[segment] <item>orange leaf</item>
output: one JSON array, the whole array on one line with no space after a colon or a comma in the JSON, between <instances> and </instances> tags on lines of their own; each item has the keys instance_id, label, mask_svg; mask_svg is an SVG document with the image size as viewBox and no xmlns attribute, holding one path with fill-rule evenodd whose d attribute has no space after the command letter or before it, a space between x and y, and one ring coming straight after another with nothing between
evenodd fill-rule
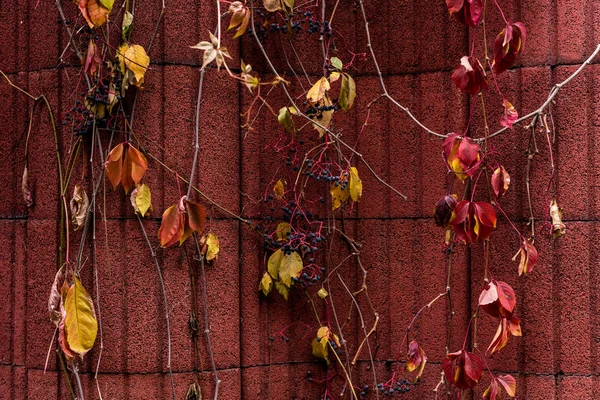
<instances>
[{"instance_id":1,"label":"orange leaf","mask_svg":"<svg viewBox=\"0 0 600 400\"><path fill-rule=\"evenodd\" d=\"M179 212L177 205L173 205L163 212L161 226L158 234L162 247L169 247L178 241L184 233L184 214Z\"/></svg>"},{"instance_id":2,"label":"orange leaf","mask_svg":"<svg viewBox=\"0 0 600 400\"><path fill-rule=\"evenodd\" d=\"M108 18L109 10L104 7L100 4L98 0L89 0L87 3L87 11L89 16L88 25L91 20L93 26L89 27L98 27L102 26L106 22Z\"/></svg>"},{"instance_id":3,"label":"orange leaf","mask_svg":"<svg viewBox=\"0 0 600 400\"><path fill-rule=\"evenodd\" d=\"M107 157L105 164L106 175L113 187L115 190L121 181L122 173L122 160L121 160L123 153L123 142L113 148Z\"/></svg>"},{"instance_id":4,"label":"orange leaf","mask_svg":"<svg viewBox=\"0 0 600 400\"><path fill-rule=\"evenodd\" d=\"M141 152L132 146L129 145L126 153L123 172L122 183L126 193L129 192L130 188L139 183L147 170L147 159Z\"/></svg>"}]
</instances>

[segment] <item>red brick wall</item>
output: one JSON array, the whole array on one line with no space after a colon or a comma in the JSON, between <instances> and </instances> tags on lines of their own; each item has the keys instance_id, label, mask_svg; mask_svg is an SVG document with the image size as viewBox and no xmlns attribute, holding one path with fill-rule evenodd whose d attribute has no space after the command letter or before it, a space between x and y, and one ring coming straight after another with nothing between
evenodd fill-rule
<instances>
[{"instance_id":1,"label":"red brick wall","mask_svg":"<svg viewBox=\"0 0 600 400\"><path fill-rule=\"evenodd\" d=\"M542 142L532 170L534 210L537 215L539 263L532 274L518 279L512 257L519 244L502 217L493 236L491 259L496 278L507 281L516 289L524 336L512 339L489 367L518 377L518 399L592 399L598 391L599 312L597 303L599 210L597 175L599 146L598 67L594 64L561 92L552 111L556 126L557 198L565 210L568 234L557 242L548 238L544 220L550 194L544 191L550 174L548 149ZM405 203L363 171L364 195L356 213L346 220L348 230L363 242L363 263L370 267L369 286L380 317L376 366L380 382L390 377L391 364L413 313L446 287L442 234L429 217L433 205L444 192L445 173L439 141L432 140L391 104L377 102L358 148L380 175L409 197ZM69 397L57 360L51 355L47 373L42 372L53 328L47 317L46 302L57 264L59 195L54 147L47 115L40 106L35 114L29 153L29 168L36 198L34 207L26 209L20 191L25 136L31 101L2 81L0 113L0 293L6 301L0 309L0 399L64 399ZM306 331L298 326L289 331L290 342L268 340L271 334L298 320L314 326L312 313L301 292L294 293L288 305L277 296L267 301L255 291L264 267L262 241L243 224L215 211L210 226L223 243L217 265L206 270L213 345L223 399L316 399L323 386L306 381L306 371L322 377L323 370L312 356ZM98 265L104 348L97 382L105 399L169 399L170 386L166 369L166 335L160 290L153 264L126 196L121 192L106 191L107 237L99 214L95 245L86 246L83 278L87 287L93 289L92 265ZM469 101L454 88L448 75L474 39L448 16L442 1L366 1L374 43L390 93L436 132L460 131L467 125ZM138 99L134 130L145 139L149 150L186 175L192 160L192 136L200 54L189 48L212 29L215 11L213 1L168 1L151 55L152 65ZM273 177L273 164L278 158L264 149L279 129L271 116L260 117L255 130L244 139L239 117L251 100L247 90L212 69L207 74L201 121L201 146L197 179L203 191L228 209L254 219L265 211L247 199L259 199ZM525 53L516 67L500 78L499 86L521 113L534 110L546 97L551 85L572 73L600 41L600 2L589 0L498 0L512 20L524 20L529 30ZM0 5L0 68L17 84L35 95L46 94L57 116L72 106L76 71L55 68L68 39L52 0L24 0ZM201 361L195 364L188 320L195 295L191 293L186 253L176 248L158 251L170 301L175 384L179 400L194 380L194 365L202 367L200 378L205 398L212 396L212 374L204 340L200 340ZM482 248L458 248L452 281L455 312L453 350L460 347L468 318L481 288ZM514 182L504 202L508 214L523 227L527 217L524 165L527 134L519 128L492 141ZM419 320L416 332L430 359L422 383L405 398L428 399L437 383L445 350L445 302L439 302ZM360 62L355 72L358 94L355 113L341 116L344 135L352 144L363 123L367 103L380 93L372 63ZM145 181L152 187L156 216L179 198L174 178L152 161ZM366 51L363 23L352 1L342 0L336 26L356 52ZM160 1L137 0L134 41L146 46L160 12ZM241 57L259 72L268 72L256 48L247 40L227 44L236 64ZM99 342L84 363L82 376L87 400L98 398L93 375L98 356ZM319 50L297 46L311 76L319 75ZM491 317L482 317L479 326L481 347L488 344L497 326ZM365 356L354 376L358 382L373 385ZM346 339L354 349L364 333L355 318ZM338 314L346 316L349 301L337 284ZM345 273L357 288L361 278L352 264ZM156 219L145 223L154 240L160 221ZM59 138L65 151L73 139L66 129ZM88 182L99 173L86 165L83 180ZM499 31L501 23L493 12L489 32ZM66 14L76 15L72 2L62 1ZM283 71L289 69L280 55L276 63ZM283 96L275 94L272 101L283 107ZM476 106L472 126L481 126ZM75 233L71 245L78 247L80 233ZM266 47L276 52L277 45L269 42ZM365 313L368 328L374 318Z\"/></svg>"}]
</instances>

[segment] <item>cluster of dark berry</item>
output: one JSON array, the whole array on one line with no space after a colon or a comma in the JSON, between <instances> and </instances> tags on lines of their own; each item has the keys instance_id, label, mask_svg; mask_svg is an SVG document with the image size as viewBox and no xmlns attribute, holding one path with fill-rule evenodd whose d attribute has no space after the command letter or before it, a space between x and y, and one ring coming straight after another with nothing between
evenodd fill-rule
<instances>
[{"instance_id":1,"label":"cluster of dark berry","mask_svg":"<svg viewBox=\"0 0 600 400\"><path fill-rule=\"evenodd\" d=\"M409 392L413 387L417 385L417 382L412 383L405 379L400 380L402 381L395 381L395 384L389 384L377 383L377 390L381 392L384 396L388 396L401 395Z\"/></svg>"},{"instance_id":2,"label":"cluster of dark berry","mask_svg":"<svg viewBox=\"0 0 600 400\"><path fill-rule=\"evenodd\" d=\"M307 31L309 34L316 33L324 34L331 38L332 34L329 21L322 22L312 16L312 12L308 11L303 12L299 10L294 14L291 14L281 19L281 23L272 23L268 24L261 21L259 19L266 20L263 9L255 9L256 15L259 21L255 21L254 27L247 30L247 35L253 35L255 30L257 35L265 39L267 38L269 34L280 32L284 34L291 33L297 34L301 32L303 25L308 25ZM294 18L299 19L294 22Z\"/></svg>"},{"instance_id":3,"label":"cluster of dark berry","mask_svg":"<svg viewBox=\"0 0 600 400\"><path fill-rule=\"evenodd\" d=\"M359 389L361 389L361 390L359 394L362 397L364 397L370 393L370 387L369 385L365 385Z\"/></svg>"},{"instance_id":4,"label":"cluster of dark berry","mask_svg":"<svg viewBox=\"0 0 600 400\"><path fill-rule=\"evenodd\" d=\"M72 122L73 122L73 132L76 136L80 136L85 134L91 129L93 122L93 118L88 118L90 113L86 106L82 104L80 100L75 100L75 106L70 109L69 112L64 113L62 123L63 127ZM82 93L82 97L85 97L86 93Z\"/></svg>"}]
</instances>

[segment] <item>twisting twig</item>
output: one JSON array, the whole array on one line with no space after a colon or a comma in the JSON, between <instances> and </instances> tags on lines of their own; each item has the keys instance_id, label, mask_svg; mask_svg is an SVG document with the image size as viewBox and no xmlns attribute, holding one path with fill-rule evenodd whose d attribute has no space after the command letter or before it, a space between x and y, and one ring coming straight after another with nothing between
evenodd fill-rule
<instances>
[{"instance_id":1,"label":"twisting twig","mask_svg":"<svg viewBox=\"0 0 600 400\"><path fill-rule=\"evenodd\" d=\"M197 162L199 151L199 130L200 108L202 100L202 94L204 78L205 73L206 69L204 67L200 72L200 76L198 88L198 93L196 105L196 112L194 132L195 137L194 148L194 154L191 169L190 177L188 183L188 188L186 198L189 199L190 197L193 185Z\"/></svg>"},{"instance_id":2,"label":"twisting twig","mask_svg":"<svg viewBox=\"0 0 600 400\"><path fill-rule=\"evenodd\" d=\"M219 388L221 383L220 379L218 377L211 341L210 330L210 321L208 312L207 288L205 270L205 259L201 251L196 232L193 235L194 242L196 246L197 254L201 269L201 278L203 302L204 323L205 327L204 332L206 336L207 346L208 351L215 382L214 400L218 399Z\"/></svg>"},{"instance_id":3,"label":"twisting twig","mask_svg":"<svg viewBox=\"0 0 600 400\"><path fill-rule=\"evenodd\" d=\"M175 387L174 385L173 374L171 366L171 335L169 315L169 310L166 292L163 278L159 262L156 254L148 236L140 215L136 213L136 216L139 222L141 230L149 248L154 262L159 279L163 300L165 312L165 318L167 334L167 366L169 373L172 395L173 400L176 400Z\"/></svg>"}]
</instances>

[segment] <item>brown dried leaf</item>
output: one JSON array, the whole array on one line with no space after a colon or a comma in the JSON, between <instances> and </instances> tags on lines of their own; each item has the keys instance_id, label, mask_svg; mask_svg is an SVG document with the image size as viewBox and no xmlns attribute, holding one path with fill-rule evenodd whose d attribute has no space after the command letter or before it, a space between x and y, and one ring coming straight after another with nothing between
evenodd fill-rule
<instances>
[{"instance_id":1,"label":"brown dried leaf","mask_svg":"<svg viewBox=\"0 0 600 400\"><path fill-rule=\"evenodd\" d=\"M550 207L549 211L552 221L552 232L554 239L559 238L566 233L566 227L562 221L563 210L558 206L557 201L553 199L550 203Z\"/></svg>"},{"instance_id":2,"label":"brown dried leaf","mask_svg":"<svg viewBox=\"0 0 600 400\"><path fill-rule=\"evenodd\" d=\"M51 322L55 324L58 328L60 324L62 319L61 306L62 302L62 298L59 287L60 287L59 283L63 280L63 268L60 268L57 272L53 283L51 289L51 291L48 302L48 309L50 317Z\"/></svg>"},{"instance_id":3,"label":"brown dried leaf","mask_svg":"<svg viewBox=\"0 0 600 400\"><path fill-rule=\"evenodd\" d=\"M32 207L34 202L32 193L30 189L29 181L28 176L28 169L26 165L23 172L22 181L22 185L21 183L23 198L27 207Z\"/></svg>"},{"instance_id":4,"label":"brown dried leaf","mask_svg":"<svg viewBox=\"0 0 600 400\"><path fill-rule=\"evenodd\" d=\"M88 209L89 205L89 200L87 195L85 191L81 185L76 184L74 188L73 196L70 202L70 209L72 221L75 231L81 228L84 224Z\"/></svg>"}]
</instances>

